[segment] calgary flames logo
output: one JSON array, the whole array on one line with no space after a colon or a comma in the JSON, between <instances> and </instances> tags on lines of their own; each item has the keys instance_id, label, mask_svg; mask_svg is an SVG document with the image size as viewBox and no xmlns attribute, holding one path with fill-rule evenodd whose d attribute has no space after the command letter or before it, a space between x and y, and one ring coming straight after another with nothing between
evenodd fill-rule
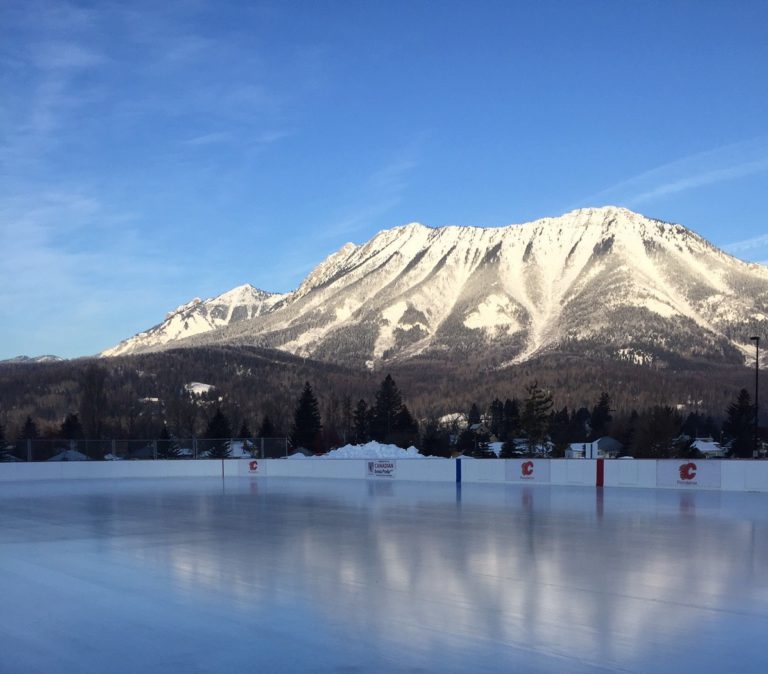
<instances>
[{"instance_id":1,"label":"calgary flames logo","mask_svg":"<svg viewBox=\"0 0 768 674\"><path fill-rule=\"evenodd\" d=\"M534 468L534 463L531 461L526 461L521 464L521 472L522 476L532 476Z\"/></svg>"},{"instance_id":2,"label":"calgary flames logo","mask_svg":"<svg viewBox=\"0 0 768 674\"><path fill-rule=\"evenodd\" d=\"M249 471L252 472L257 472L258 470L258 462L255 460L253 460L249 462Z\"/></svg>"},{"instance_id":3,"label":"calgary flames logo","mask_svg":"<svg viewBox=\"0 0 768 674\"><path fill-rule=\"evenodd\" d=\"M680 465L679 472L681 480L689 481L695 479L697 472L697 467L695 463L691 462L684 464Z\"/></svg>"}]
</instances>

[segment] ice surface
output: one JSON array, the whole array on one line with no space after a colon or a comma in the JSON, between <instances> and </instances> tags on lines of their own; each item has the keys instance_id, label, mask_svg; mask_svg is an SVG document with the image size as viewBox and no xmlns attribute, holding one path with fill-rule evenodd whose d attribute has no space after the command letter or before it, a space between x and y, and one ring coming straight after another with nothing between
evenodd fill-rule
<instances>
[{"instance_id":1,"label":"ice surface","mask_svg":"<svg viewBox=\"0 0 768 674\"><path fill-rule=\"evenodd\" d=\"M575 488L519 485L462 485L372 481L241 478L90 481L5 484L0 492L0 593L3 619L0 634L0 672L114 673L131 672L619 672L766 672L765 636L768 620L768 497L756 494Z\"/></svg>"}]
</instances>

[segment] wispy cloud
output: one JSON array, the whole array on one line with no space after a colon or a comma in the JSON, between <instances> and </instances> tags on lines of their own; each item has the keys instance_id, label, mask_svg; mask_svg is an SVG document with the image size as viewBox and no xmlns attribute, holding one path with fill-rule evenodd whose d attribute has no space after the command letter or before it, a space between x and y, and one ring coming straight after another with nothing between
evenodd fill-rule
<instances>
[{"instance_id":1,"label":"wispy cloud","mask_svg":"<svg viewBox=\"0 0 768 674\"><path fill-rule=\"evenodd\" d=\"M318 225L311 237L302 237L285 253L280 266L280 270L291 270L282 278L274 278L282 290L293 288L328 255L333 252L333 248L361 235L366 238L378 230L404 223L388 221L386 217L402 202L410 185L413 174L420 165L421 138L416 140L402 147L390 156L389 160L362 177L345 192L338 195L339 199L344 205L339 211L338 216Z\"/></svg>"},{"instance_id":2,"label":"wispy cloud","mask_svg":"<svg viewBox=\"0 0 768 674\"><path fill-rule=\"evenodd\" d=\"M573 207L617 202L630 207L651 202L666 196L763 172L768 170L768 136L760 136L687 156L660 166L627 179L577 202Z\"/></svg>"},{"instance_id":3,"label":"wispy cloud","mask_svg":"<svg viewBox=\"0 0 768 674\"><path fill-rule=\"evenodd\" d=\"M723 248L732 253L743 253L768 248L768 234L728 244Z\"/></svg>"},{"instance_id":4,"label":"wispy cloud","mask_svg":"<svg viewBox=\"0 0 768 674\"><path fill-rule=\"evenodd\" d=\"M52 71L73 70L92 67L105 62L105 56L97 51L78 43L69 41L48 41L32 45L30 51L30 57L35 66L44 71Z\"/></svg>"},{"instance_id":5,"label":"wispy cloud","mask_svg":"<svg viewBox=\"0 0 768 674\"><path fill-rule=\"evenodd\" d=\"M724 245L723 248L726 252L743 259L756 262L759 264L768 265L768 259L764 256L768 256L768 234L766 234Z\"/></svg>"},{"instance_id":6,"label":"wispy cloud","mask_svg":"<svg viewBox=\"0 0 768 674\"><path fill-rule=\"evenodd\" d=\"M216 264L177 265L167 251L172 244L176 257L198 249L204 233L195 229L196 203L208 206L218 196L226 215L211 207L214 216L240 224L232 195L244 184L257 185L265 151L300 130L307 99L323 69L323 54L281 43L279 56L237 21L210 21L219 8L207 3L170 0L162 3L91 3L85 10L78 1L6 0L0 44L0 84L13 95L0 98L0 248L4 280L0 287L0 321L7 327L2 349L7 350L33 332L54 344L71 324L71 344L42 349L76 356L76 341L91 352L131 333L125 326L132 316L143 329L164 312L149 309L155 303L175 302L178 294L197 294L196 283L210 275L212 283L226 274ZM245 5L227 10L233 18L256 10ZM196 201L198 184L208 198ZM79 325L71 317L84 317Z\"/></svg>"},{"instance_id":7,"label":"wispy cloud","mask_svg":"<svg viewBox=\"0 0 768 674\"><path fill-rule=\"evenodd\" d=\"M382 227L381 218L401 203L409 184L409 179L418 166L418 142L402 148L386 163L365 177L355 189L356 197L350 201L352 205L345 208L345 213L318 231L318 236L324 240L344 235L349 235L372 226Z\"/></svg>"},{"instance_id":8,"label":"wispy cloud","mask_svg":"<svg viewBox=\"0 0 768 674\"><path fill-rule=\"evenodd\" d=\"M206 146L229 142L233 140L232 134L228 132L211 132L203 134L181 141L182 145L193 146Z\"/></svg>"}]
</instances>

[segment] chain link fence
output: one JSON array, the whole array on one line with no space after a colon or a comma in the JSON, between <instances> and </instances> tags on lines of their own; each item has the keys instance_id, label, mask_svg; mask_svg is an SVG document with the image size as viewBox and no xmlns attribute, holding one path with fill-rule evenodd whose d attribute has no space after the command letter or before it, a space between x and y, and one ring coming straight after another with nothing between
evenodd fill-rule
<instances>
[{"instance_id":1,"label":"chain link fence","mask_svg":"<svg viewBox=\"0 0 768 674\"><path fill-rule=\"evenodd\" d=\"M286 458L292 451L289 440L284 437L274 438L229 438L213 439L191 438L121 439L94 440L88 439L67 440L57 439L42 439L20 440L0 448L0 461L11 462L73 461L104 460L142 460L173 459L186 460L220 458Z\"/></svg>"}]
</instances>

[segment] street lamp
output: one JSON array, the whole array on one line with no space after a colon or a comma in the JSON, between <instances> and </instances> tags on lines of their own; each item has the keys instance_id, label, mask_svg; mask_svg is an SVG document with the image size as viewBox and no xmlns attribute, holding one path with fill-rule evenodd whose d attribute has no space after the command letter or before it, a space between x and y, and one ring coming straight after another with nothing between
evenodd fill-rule
<instances>
[{"instance_id":1,"label":"street lamp","mask_svg":"<svg viewBox=\"0 0 768 674\"><path fill-rule=\"evenodd\" d=\"M759 410L758 406L759 380L759 350L760 336L753 336L749 339L755 342L756 350L755 380L754 419L754 454L756 458L758 454L758 420Z\"/></svg>"}]
</instances>

